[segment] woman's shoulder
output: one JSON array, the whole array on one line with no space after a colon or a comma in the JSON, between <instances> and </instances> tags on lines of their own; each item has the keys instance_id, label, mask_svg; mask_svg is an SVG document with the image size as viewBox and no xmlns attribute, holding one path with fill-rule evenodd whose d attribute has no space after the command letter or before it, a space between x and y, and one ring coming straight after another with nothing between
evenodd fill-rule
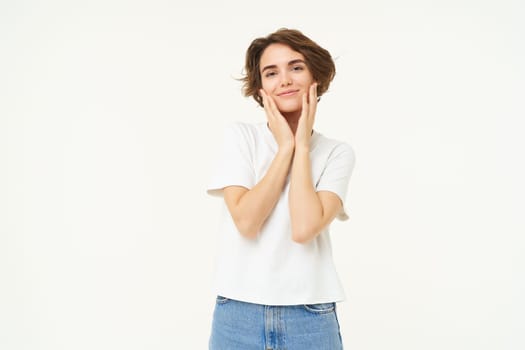
<instances>
[{"instance_id":1,"label":"woman's shoulder","mask_svg":"<svg viewBox=\"0 0 525 350\"><path fill-rule=\"evenodd\" d=\"M332 152L334 151L346 153L354 155L354 150L352 146L348 142L333 138L328 137L320 133L317 133L317 146Z\"/></svg>"}]
</instances>

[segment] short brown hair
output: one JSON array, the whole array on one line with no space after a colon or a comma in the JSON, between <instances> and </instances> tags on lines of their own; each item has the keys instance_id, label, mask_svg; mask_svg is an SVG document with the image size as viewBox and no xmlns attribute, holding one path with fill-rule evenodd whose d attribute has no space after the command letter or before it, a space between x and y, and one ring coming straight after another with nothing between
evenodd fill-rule
<instances>
[{"instance_id":1,"label":"short brown hair","mask_svg":"<svg viewBox=\"0 0 525 350\"><path fill-rule=\"evenodd\" d=\"M265 49L271 44L278 43L289 46L291 49L300 53L304 56L306 64L312 75L314 80L318 83L317 91L318 97L327 91L329 86L335 75L335 65L330 53L299 31L294 29L281 28L265 37L258 38L252 41L246 53L245 66L245 76L240 79L243 83L243 92L246 97L252 96L257 101L259 105L263 106L262 99L258 92L262 87L260 68L260 59Z\"/></svg>"}]
</instances>

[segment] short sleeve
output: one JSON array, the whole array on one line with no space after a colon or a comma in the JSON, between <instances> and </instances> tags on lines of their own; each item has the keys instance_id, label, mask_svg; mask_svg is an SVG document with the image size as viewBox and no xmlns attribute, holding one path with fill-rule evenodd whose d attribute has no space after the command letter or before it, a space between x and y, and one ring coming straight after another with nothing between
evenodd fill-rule
<instances>
[{"instance_id":1,"label":"short sleeve","mask_svg":"<svg viewBox=\"0 0 525 350\"><path fill-rule=\"evenodd\" d=\"M325 167L316 186L316 191L329 191L335 193L341 200L343 204L342 210L337 216L338 219L343 220L347 220L348 216L345 209L345 200L348 189L349 182L355 163L355 155L353 149L348 144L342 143L334 147L334 148L329 156Z\"/></svg>"},{"instance_id":2,"label":"short sleeve","mask_svg":"<svg viewBox=\"0 0 525 350\"><path fill-rule=\"evenodd\" d=\"M251 189L255 184L255 174L253 164L253 156L251 151L249 131L246 126L240 123L231 123L224 128L224 134L223 138L222 149L217 160L209 183L207 187L207 193L214 196L222 196L222 190L228 186L242 186Z\"/></svg>"}]
</instances>

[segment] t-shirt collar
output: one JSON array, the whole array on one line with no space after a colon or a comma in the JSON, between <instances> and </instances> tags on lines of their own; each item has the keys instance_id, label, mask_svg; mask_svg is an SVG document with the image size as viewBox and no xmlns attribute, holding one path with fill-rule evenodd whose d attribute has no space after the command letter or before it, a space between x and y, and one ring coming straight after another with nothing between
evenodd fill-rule
<instances>
[{"instance_id":1,"label":"t-shirt collar","mask_svg":"<svg viewBox=\"0 0 525 350\"><path fill-rule=\"evenodd\" d=\"M261 127L265 130L263 132L265 136L266 141L268 142L274 152L277 152L278 146L276 141L269 127L268 122L262 122L260 123ZM312 129L312 134L310 142L310 152L314 149L320 136L320 134L314 129L313 131Z\"/></svg>"}]
</instances>

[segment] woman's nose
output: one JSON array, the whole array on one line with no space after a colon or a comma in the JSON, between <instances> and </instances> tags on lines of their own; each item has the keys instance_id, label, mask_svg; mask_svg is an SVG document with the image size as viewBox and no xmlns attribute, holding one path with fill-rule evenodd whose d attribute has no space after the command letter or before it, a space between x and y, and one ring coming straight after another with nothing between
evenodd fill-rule
<instances>
[{"instance_id":1,"label":"woman's nose","mask_svg":"<svg viewBox=\"0 0 525 350\"><path fill-rule=\"evenodd\" d=\"M291 85L292 82L291 79L288 74L282 74L281 86L286 86Z\"/></svg>"}]
</instances>

